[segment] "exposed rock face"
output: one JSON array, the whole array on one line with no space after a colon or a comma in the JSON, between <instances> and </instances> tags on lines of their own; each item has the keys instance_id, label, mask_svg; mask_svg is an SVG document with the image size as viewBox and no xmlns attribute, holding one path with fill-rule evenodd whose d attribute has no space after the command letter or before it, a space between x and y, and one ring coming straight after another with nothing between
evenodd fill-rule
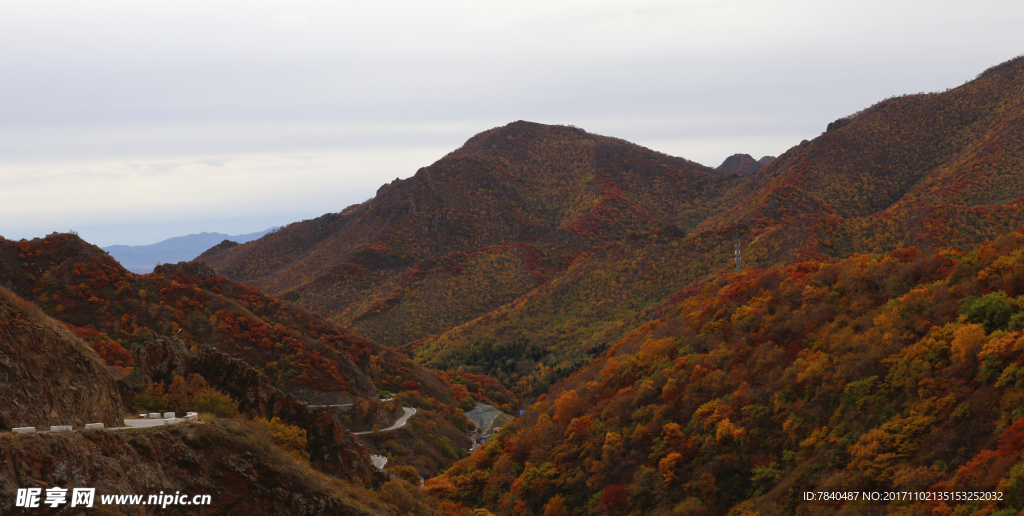
<instances>
[{"instance_id":1,"label":"exposed rock face","mask_svg":"<svg viewBox=\"0 0 1024 516\"><path fill-rule=\"evenodd\" d=\"M375 426L381 429L389 427L405 414L401 403L397 400L383 402L376 399L363 400L348 407L331 407L332 412L345 424L346 428L352 431L371 431Z\"/></svg>"},{"instance_id":2,"label":"exposed rock face","mask_svg":"<svg viewBox=\"0 0 1024 516\"><path fill-rule=\"evenodd\" d=\"M174 337L161 337L132 349L137 366L121 383L127 392L139 392L152 381L169 384L175 375L186 376L193 373L203 376L210 385L226 393L239 402L239 411L248 416L268 419L278 417L285 422L307 430L307 449L312 467L336 477L369 485L379 485L384 479L374 467L366 450L335 418L327 408L312 409L303 402L274 388L269 378L242 360L236 359L210 346L203 347L195 357L191 357L183 342Z\"/></svg>"},{"instance_id":3,"label":"exposed rock face","mask_svg":"<svg viewBox=\"0 0 1024 516\"><path fill-rule=\"evenodd\" d=\"M834 131L839 129L848 124L853 120L850 118L841 118L829 123L826 129L826 133Z\"/></svg>"},{"instance_id":4,"label":"exposed rock face","mask_svg":"<svg viewBox=\"0 0 1024 516\"><path fill-rule=\"evenodd\" d=\"M326 405L351 404L358 399L348 393L339 391L326 392L317 390L306 386L297 386L287 392L292 396L310 405ZM341 353L337 355L344 357ZM342 359L347 361L347 357ZM365 377L361 373L360 377ZM357 385L361 384L357 380ZM342 364L343 367L347 364Z\"/></svg>"},{"instance_id":5,"label":"exposed rock face","mask_svg":"<svg viewBox=\"0 0 1024 516\"><path fill-rule=\"evenodd\" d=\"M189 351L180 339L165 336L133 349L132 354L134 366L131 372L121 380L122 385L128 391L136 393L141 392L150 382L159 382L169 386L175 376L186 376L188 363L190 359Z\"/></svg>"},{"instance_id":6,"label":"exposed rock face","mask_svg":"<svg viewBox=\"0 0 1024 516\"><path fill-rule=\"evenodd\" d=\"M141 431L96 431L50 434L0 436L0 514L15 514L16 489L27 487L62 487L70 490L76 487L92 487L97 489L93 508L83 510L43 506L29 512L44 515L54 514L197 515L347 515L394 514L388 508L370 499L343 499L339 497L362 497L356 490L339 490L261 440L259 434L233 420L209 424L186 424ZM127 505L100 505L102 495L145 495L144 499L161 492L173 494L179 492L190 497L202 494L211 495L210 505L201 507L187 506L150 507Z\"/></svg>"},{"instance_id":7,"label":"exposed rock face","mask_svg":"<svg viewBox=\"0 0 1024 516\"><path fill-rule=\"evenodd\" d=\"M108 426L124 426L121 398L112 376L90 347L33 306L0 286L0 429L26 426L47 427L51 425L70 425L79 427L89 423L101 422Z\"/></svg>"},{"instance_id":8,"label":"exposed rock face","mask_svg":"<svg viewBox=\"0 0 1024 516\"><path fill-rule=\"evenodd\" d=\"M310 454L310 461L314 468L340 478L361 482L367 485L379 484L382 479L376 477L377 470L373 466L367 451L334 417L327 408L311 409L308 405L274 388L267 377L248 364L207 346L202 349L192 363L192 371L201 375L209 382L238 400L240 411L254 417L272 418L279 417L283 421L307 430L307 450Z\"/></svg>"},{"instance_id":9,"label":"exposed rock face","mask_svg":"<svg viewBox=\"0 0 1024 516\"><path fill-rule=\"evenodd\" d=\"M734 173L741 176L755 173L768 164L774 161L775 157L771 156L763 156L760 160L756 160L748 154L734 154L726 159L717 169L717 170L729 173Z\"/></svg>"},{"instance_id":10,"label":"exposed rock face","mask_svg":"<svg viewBox=\"0 0 1024 516\"><path fill-rule=\"evenodd\" d=\"M503 414L500 410L490 405L477 402L473 409L465 413L465 416L476 425L478 431L482 431L489 427L494 420L498 415Z\"/></svg>"}]
</instances>

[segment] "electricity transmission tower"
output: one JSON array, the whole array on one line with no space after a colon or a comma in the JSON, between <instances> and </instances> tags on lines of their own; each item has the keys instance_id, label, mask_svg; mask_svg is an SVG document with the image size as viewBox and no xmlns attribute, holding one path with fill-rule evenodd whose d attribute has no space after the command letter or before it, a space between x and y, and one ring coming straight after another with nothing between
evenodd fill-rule
<instances>
[{"instance_id":1,"label":"electricity transmission tower","mask_svg":"<svg viewBox=\"0 0 1024 516\"><path fill-rule=\"evenodd\" d=\"M741 272L741 255L740 240L738 234L738 229L734 229L734 250L736 269L737 273Z\"/></svg>"}]
</instances>

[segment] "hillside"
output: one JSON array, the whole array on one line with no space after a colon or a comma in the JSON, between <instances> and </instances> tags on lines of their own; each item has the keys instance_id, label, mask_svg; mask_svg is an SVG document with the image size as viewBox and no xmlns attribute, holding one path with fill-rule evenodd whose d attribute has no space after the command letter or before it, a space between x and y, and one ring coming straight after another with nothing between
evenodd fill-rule
<instances>
[{"instance_id":1,"label":"hillside","mask_svg":"<svg viewBox=\"0 0 1024 516\"><path fill-rule=\"evenodd\" d=\"M836 513L844 503L802 504L799 493L816 490L1003 491L1003 502L893 504L911 513L951 514L992 514L995 510L1024 508L1024 421L1020 405L1024 359L1024 231L1019 230L965 254L955 252L925 253L911 247L883 255L857 255L834 263L802 262L783 267L720 274L671 307L666 315L630 333L599 358L550 391L518 421L503 428L499 437L429 484L427 490L502 514L572 514L565 510L587 508L591 513L724 514ZM848 511L873 511L862 503L845 503Z\"/></svg>"},{"instance_id":2,"label":"hillside","mask_svg":"<svg viewBox=\"0 0 1024 516\"><path fill-rule=\"evenodd\" d=\"M709 202L732 181L731 176L679 158L673 158L617 139L594 135L576 128L517 122L476 135L449 155L411 177L382 186L373 199L342 211L288 226L257 241L237 246L217 246L197 259L236 280L254 285L315 311L371 339L389 345L401 345L471 319L507 303L560 274L581 254L638 233L670 226L693 227L715 207Z\"/></svg>"},{"instance_id":3,"label":"hillside","mask_svg":"<svg viewBox=\"0 0 1024 516\"><path fill-rule=\"evenodd\" d=\"M69 332L63 325L47 316L34 305L27 302L0 285L0 364L4 368L0 379L0 431L20 427L40 427L44 429L52 425L72 425L79 428L90 423L103 423L108 426L123 426L122 400L113 378L91 347Z\"/></svg>"},{"instance_id":4,"label":"hillside","mask_svg":"<svg viewBox=\"0 0 1024 516\"><path fill-rule=\"evenodd\" d=\"M246 418L208 420L144 429L82 430L81 423L102 421L111 427L122 426L119 400L113 380L89 348L59 324L4 289L0 291L4 377L14 381L0 392L0 413L8 424L72 424L76 431L27 434L0 433L0 514L20 514L21 490L28 486L96 489L91 509L39 508L41 514L138 514L151 496L160 497L164 514L336 515L467 514L456 504L441 502L404 481L375 470L366 449L325 408L313 409L271 387L269 379L247 364L207 346L192 356L179 339L165 337L132 348L136 366L119 384L130 393L132 384L151 386L157 379L173 385L168 392L177 404L184 400L174 389L186 375L188 385L207 383L229 392ZM162 493L183 494L184 502L174 503ZM198 498L206 498L204 507L188 506ZM137 502L124 499L134 495L142 497ZM116 418L107 413L116 404ZM96 376L106 380L97 385Z\"/></svg>"},{"instance_id":5,"label":"hillside","mask_svg":"<svg viewBox=\"0 0 1024 516\"><path fill-rule=\"evenodd\" d=\"M744 223L756 229L799 222L816 232L821 253L843 256L854 252L893 249L903 244L935 249L951 244L966 248L1014 228L1022 220L1019 203L1024 193L1024 104L1024 57L991 68L962 86L938 93L906 95L887 99L850 116L830 123L822 136L794 147L720 200L729 207L704 221L700 227L709 229L730 223Z\"/></svg>"},{"instance_id":6,"label":"hillside","mask_svg":"<svg viewBox=\"0 0 1024 516\"><path fill-rule=\"evenodd\" d=\"M908 244L928 251L949 247L968 249L1024 224L1021 199L1024 194L1024 58L992 68L964 86L942 93L913 95L886 100L852 117L829 124L827 133L793 148L757 172L732 182L715 201L717 209L674 245L638 235L591 252L577 259L565 273L510 303L466 323L412 343L406 348L419 360L434 367L457 368L494 375L529 398L540 395L554 381L582 365L630 331L661 315L672 299L692 295L691 286L734 267L733 242L740 240L744 267L764 268L806 259L825 260L858 252L886 252ZM474 351L483 348L499 350L500 365Z\"/></svg>"},{"instance_id":7,"label":"hillside","mask_svg":"<svg viewBox=\"0 0 1024 516\"><path fill-rule=\"evenodd\" d=\"M61 510L65 514L141 514L135 504L102 505L102 495L178 493L187 495L189 501L196 495L210 495L210 503L199 513L195 507L171 505L157 509L161 514L180 515L205 514L297 515L393 515L398 513L383 503L378 494L317 472L274 445L270 436L256 424L223 420L210 424L191 424L127 432L94 431L60 434L0 435L0 512L11 515L27 509L14 509L17 489L27 486L66 487L94 487L96 491L93 509ZM44 505L33 512L55 514Z\"/></svg>"},{"instance_id":8,"label":"hillside","mask_svg":"<svg viewBox=\"0 0 1024 516\"><path fill-rule=\"evenodd\" d=\"M1024 58L988 69L974 80L945 92L894 97L827 125L822 136L799 144L765 166L746 155L733 156L717 171L573 128L519 122L479 134L453 153L409 179L383 186L372 201L293 226L254 243L213 249L199 258L235 279L265 286L355 332L403 349L431 367L492 375L530 399L542 393L551 383L588 362L622 336L660 315L673 298L686 297L692 286L734 266L733 243L740 242L744 267L764 268L801 260L826 260L862 252L885 252L912 245L927 251L947 247L968 249L1022 224L1024 145Z\"/></svg>"},{"instance_id":9,"label":"hillside","mask_svg":"<svg viewBox=\"0 0 1024 516\"><path fill-rule=\"evenodd\" d=\"M367 340L327 323L321 318L287 302L277 300L253 288L238 285L204 267L189 265L162 265L152 274L139 276L126 271L101 250L70 234L53 234L45 238L19 242L0 240L0 282L56 317L92 345L111 366L131 366L128 350L159 335L177 335L189 347L211 345L266 371L280 389L306 401L340 403L376 395L374 380L381 380L380 387L397 392L405 389L392 378L401 374L404 382L424 382L420 389L446 400L443 384L431 374Z\"/></svg>"},{"instance_id":10,"label":"hillside","mask_svg":"<svg viewBox=\"0 0 1024 516\"><path fill-rule=\"evenodd\" d=\"M265 295L257 289L237 284L203 266L185 263L159 266L154 273L140 276L127 271L99 249L70 234L51 234L45 238L15 242L0 238L0 283L32 302L89 345L119 377L130 367L137 374L140 355L150 363L162 355L137 354L151 342L170 339L191 356L215 351L243 362L268 379L268 387L310 404L358 403L376 397L380 389L419 409L417 416L430 430L417 436L418 444L394 452L392 464L418 464L421 456L438 458L424 465L420 475L432 476L458 458L437 449L433 432L449 435L463 448L458 438L465 439L465 422L458 407L473 400L489 403L499 402L518 408L518 400L507 391L456 374L442 378L389 349L346 331L291 303ZM232 394L232 379L212 381L216 373L194 371L160 378L152 384L144 380L127 389L126 411L158 399L180 396L192 389L189 374L198 372L217 388ZM233 394L238 400L251 398L239 391ZM472 391L462 384L476 385Z\"/></svg>"}]
</instances>

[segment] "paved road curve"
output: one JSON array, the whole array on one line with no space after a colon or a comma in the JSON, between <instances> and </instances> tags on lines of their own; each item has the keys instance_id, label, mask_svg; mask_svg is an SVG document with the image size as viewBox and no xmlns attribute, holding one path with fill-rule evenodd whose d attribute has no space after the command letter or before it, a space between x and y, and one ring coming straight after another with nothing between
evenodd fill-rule
<instances>
[{"instance_id":1,"label":"paved road curve","mask_svg":"<svg viewBox=\"0 0 1024 516\"><path fill-rule=\"evenodd\" d=\"M403 415L391 426L378 431L391 431L403 427L409 418L417 412L416 408L403 407ZM365 431L361 432L353 432L353 435L362 435L371 434L373 431Z\"/></svg>"},{"instance_id":2,"label":"paved road curve","mask_svg":"<svg viewBox=\"0 0 1024 516\"><path fill-rule=\"evenodd\" d=\"M380 470L383 470L388 460L386 457L371 454L370 457L375 467Z\"/></svg>"},{"instance_id":3,"label":"paved road curve","mask_svg":"<svg viewBox=\"0 0 1024 516\"><path fill-rule=\"evenodd\" d=\"M322 405L307 405L311 408L321 408L323 407L334 408L351 407L355 404L350 403L348 404ZM390 397L392 398L381 399L377 401L384 402L388 402L394 400L394 397Z\"/></svg>"}]
</instances>

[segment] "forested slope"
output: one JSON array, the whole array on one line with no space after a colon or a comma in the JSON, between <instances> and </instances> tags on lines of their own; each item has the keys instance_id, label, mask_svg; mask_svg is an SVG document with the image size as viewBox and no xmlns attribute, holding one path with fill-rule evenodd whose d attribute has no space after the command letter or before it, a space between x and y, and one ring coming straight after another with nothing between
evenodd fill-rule
<instances>
[{"instance_id":1,"label":"forested slope","mask_svg":"<svg viewBox=\"0 0 1024 516\"><path fill-rule=\"evenodd\" d=\"M397 346L469 320L515 299L563 272L583 252L625 239L628 235L674 225L692 228L716 206L710 201L733 180L730 175L678 158L669 157L617 139L594 135L576 128L517 122L476 135L459 149L411 177L382 186L373 199L338 213L291 225L250 244L214 247L198 259L236 280L250 283L311 309L374 340Z\"/></svg>"},{"instance_id":2,"label":"forested slope","mask_svg":"<svg viewBox=\"0 0 1024 516\"><path fill-rule=\"evenodd\" d=\"M194 356L208 346L244 361L266 375L273 387L311 404L361 403L384 391L419 409L418 415L431 430L422 435L419 448L407 447L393 454L393 464L413 463L421 456L438 456L420 471L421 475L433 475L458 458L435 449L439 442L434 433L464 437L465 423L458 406L478 401L518 408L518 400L507 391L484 379L450 374L444 379L390 349L357 336L292 303L275 299L252 287L240 285L200 264L160 265L153 274L138 275L128 272L100 249L71 234L54 234L41 239L14 241L0 239L0 282L63 324L72 333L84 340L120 376L136 364L131 351L161 336L180 338L184 349ZM124 403L132 411L143 396L148 400L188 396L190 379L185 377L160 380L159 385L140 385Z\"/></svg>"},{"instance_id":3,"label":"forested slope","mask_svg":"<svg viewBox=\"0 0 1024 516\"><path fill-rule=\"evenodd\" d=\"M1021 404L1024 355L1024 232L1018 231L964 254L955 252L925 253L910 247L884 255L858 255L833 263L803 262L783 267L722 274L701 285L696 294L674 305L668 315L643 326L553 390L497 438L430 484L429 490L504 514L569 514L583 508L591 514L719 514L746 510L762 514L792 513L799 504L814 514L834 513L843 502L820 507L797 502L800 492L824 488L848 490L968 490L1005 492L1004 501L966 503L968 511L1024 507L1024 422ZM914 513L958 504L914 502Z\"/></svg>"},{"instance_id":4,"label":"forested slope","mask_svg":"<svg viewBox=\"0 0 1024 516\"><path fill-rule=\"evenodd\" d=\"M721 198L725 208L702 223L701 228L712 228L738 222L756 229L796 221L815 229L821 253L844 255L855 252L891 249L904 244L936 249L952 243L968 247L1007 231L1022 221L1019 202L1024 191L1024 57L991 68L962 86L938 93L906 95L887 99L850 116L830 123L825 134L796 146Z\"/></svg>"},{"instance_id":5,"label":"forested slope","mask_svg":"<svg viewBox=\"0 0 1024 516\"><path fill-rule=\"evenodd\" d=\"M926 251L949 247L967 249L1012 230L1024 221L1024 172L1024 58L988 69L973 81L944 92L893 97L828 125L820 137L800 143L753 174L741 175L715 171L611 138L592 135L574 128L518 122L479 134L456 151L408 179L383 186L374 199L343 212L296 224L254 243L211 250L203 258L233 277L283 291L285 297L357 332L405 350L432 367L492 375L531 398L661 312L674 299L687 296L692 286L734 267L734 244L740 244L744 267L766 268L801 260L827 260L862 252L885 252L912 245Z\"/></svg>"},{"instance_id":6,"label":"forested slope","mask_svg":"<svg viewBox=\"0 0 1024 516\"><path fill-rule=\"evenodd\" d=\"M967 249L1012 230L1024 222L1024 92L1024 59L1017 59L988 70L973 81L943 93L913 95L888 99L848 118L831 123L819 138L799 144L754 174L732 181L715 200L715 210L679 241L666 246L636 234L622 243L589 252L557 279L481 317L409 345L418 359L435 367L455 367L494 375L532 397L624 335L657 315L670 295L686 297L692 285L734 267L733 244L739 241L744 267L764 268L801 260L826 260L859 252L884 252L914 244L927 251L948 247ZM499 350L485 357L475 350L485 348Z\"/></svg>"}]
</instances>

